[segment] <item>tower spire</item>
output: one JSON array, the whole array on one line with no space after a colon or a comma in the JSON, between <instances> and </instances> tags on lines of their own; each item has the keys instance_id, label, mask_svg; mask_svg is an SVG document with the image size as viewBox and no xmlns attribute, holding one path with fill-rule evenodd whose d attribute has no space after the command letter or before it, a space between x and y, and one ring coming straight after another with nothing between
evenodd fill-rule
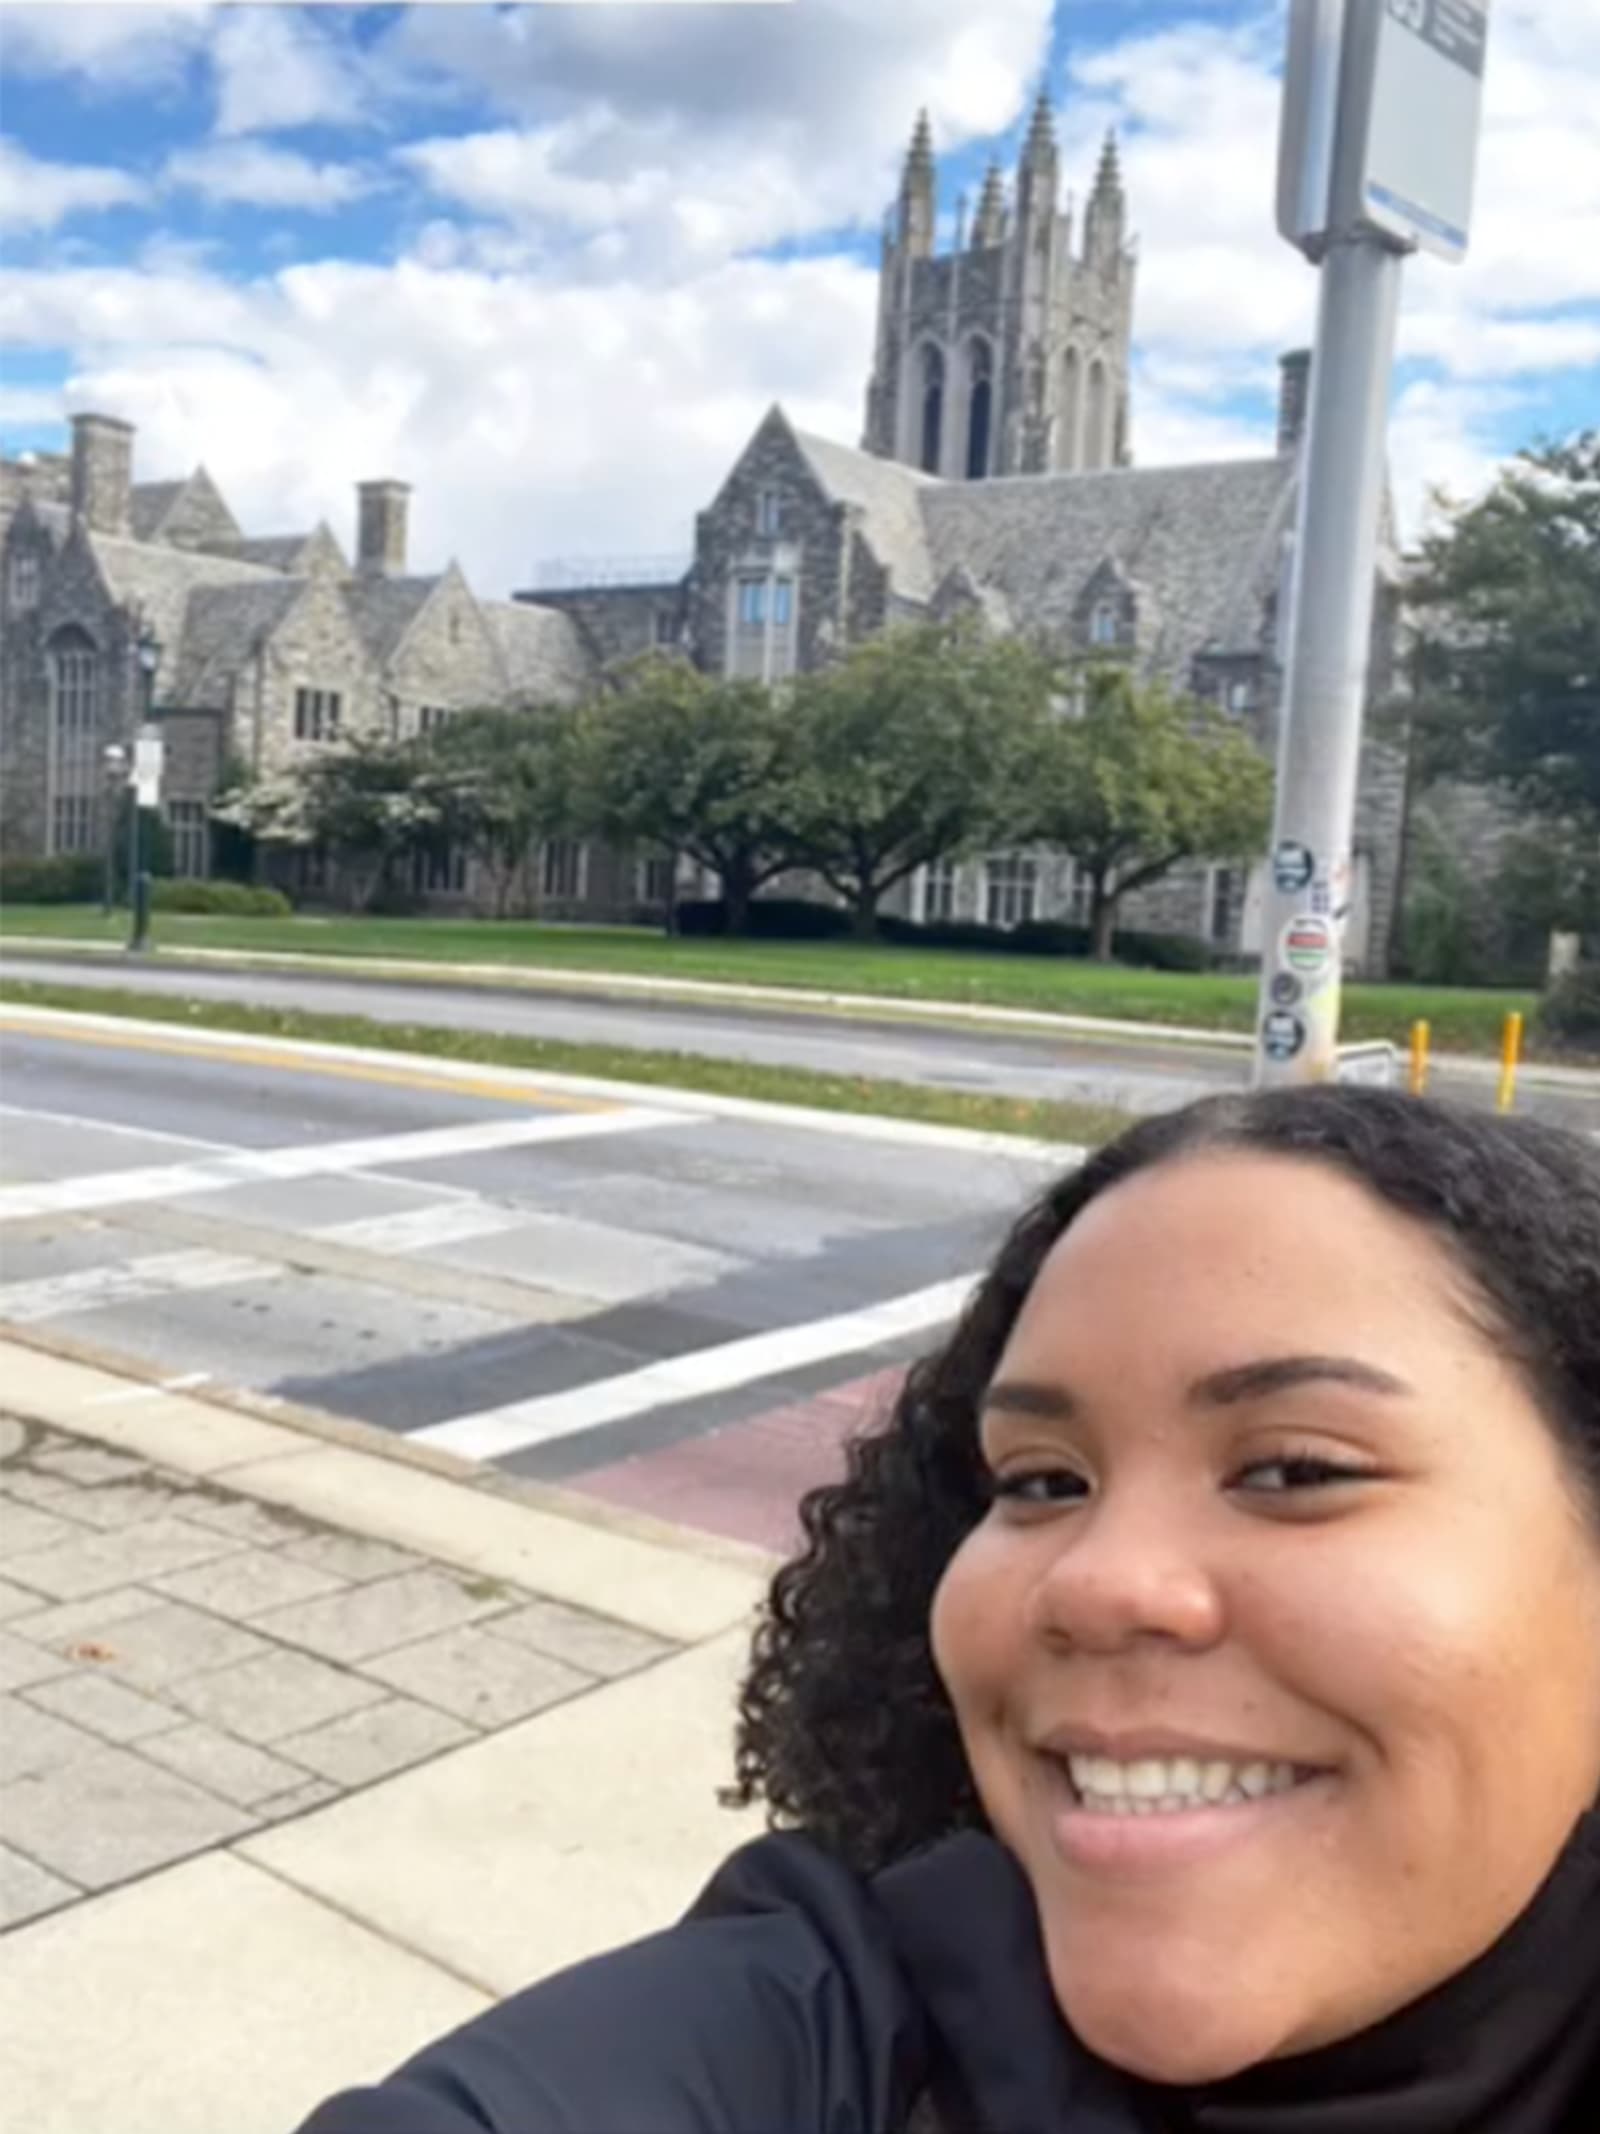
<instances>
[{"instance_id":1,"label":"tower spire","mask_svg":"<svg viewBox=\"0 0 1600 2134\"><path fill-rule=\"evenodd\" d=\"M919 113L906 160L901 190L900 237L911 257L930 257L934 247L936 204L936 172L931 124L927 110L923 108Z\"/></svg>"},{"instance_id":2,"label":"tower spire","mask_svg":"<svg viewBox=\"0 0 1600 2134\"><path fill-rule=\"evenodd\" d=\"M986 174L972 230L973 249L995 247L1004 242L1005 198L1003 181L998 162L991 161Z\"/></svg>"},{"instance_id":3,"label":"tower spire","mask_svg":"<svg viewBox=\"0 0 1600 2134\"><path fill-rule=\"evenodd\" d=\"M1018 189L1018 210L1020 219L1026 221L1054 214L1057 207L1059 180L1058 147L1053 114L1047 88L1042 84L1034 107L1019 166Z\"/></svg>"},{"instance_id":4,"label":"tower spire","mask_svg":"<svg viewBox=\"0 0 1600 2134\"><path fill-rule=\"evenodd\" d=\"M1053 114L1047 85L1042 81L1033 109L1023 156L1024 165L1037 162L1046 156L1054 161L1057 151L1057 141Z\"/></svg>"},{"instance_id":5,"label":"tower spire","mask_svg":"<svg viewBox=\"0 0 1600 2134\"><path fill-rule=\"evenodd\" d=\"M1123 248L1125 202L1115 130L1108 130L1102 150L1095 180L1085 216L1085 254L1091 262L1104 266L1114 262Z\"/></svg>"}]
</instances>

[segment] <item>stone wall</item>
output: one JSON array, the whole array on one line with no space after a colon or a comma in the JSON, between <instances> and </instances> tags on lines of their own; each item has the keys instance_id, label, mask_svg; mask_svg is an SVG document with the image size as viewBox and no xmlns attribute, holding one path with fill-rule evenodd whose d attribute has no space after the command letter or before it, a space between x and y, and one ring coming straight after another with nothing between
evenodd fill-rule
<instances>
[{"instance_id":1,"label":"stone wall","mask_svg":"<svg viewBox=\"0 0 1600 2134\"><path fill-rule=\"evenodd\" d=\"M336 580L315 578L278 627L261 654L241 675L235 699L232 747L264 776L288 770L317 744L296 740L294 726L296 690L303 688L337 692L340 698L340 735L385 733L389 728L388 701L379 672L355 628Z\"/></svg>"},{"instance_id":2,"label":"stone wall","mask_svg":"<svg viewBox=\"0 0 1600 2134\"><path fill-rule=\"evenodd\" d=\"M685 584L647 585L528 591L513 596L520 602L560 610L572 619L588 654L602 668L662 646L676 648L686 621L688 598Z\"/></svg>"},{"instance_id":3,"label":"stone wall","mask_svg":"<svg viewBox=\"0 0 1600 2134\"><path fill-rule=\"evenodd\" d=\"M841 603L845 508L828 497L780 422L765 424L712 506L697 517L695 563L688 586L688 625L695 662L709 674L727 671L731 584L741 570L767 571L780 553L790 558L796 582L796 666L801 672L816 667L837 642L842 628ZM760 533L756 501L763 490L777 492L781 527L776 537ZM865 551L856 543L851 550L850 581L852 599L856 598L857 564Z\"/></svg>"},{"instance_id":4,"label":"stone wall","mask_svg":"<svg viewBox=\"0 0 1600 2134\"><path fill-rule=\"evenodd\" d=\"M407 632L388 673L386 695L399 735L416 733L423 706L455 711L493 706L503 701L506 685L500 652L464 577L453 568L440 582Z\"/></svg>"}]
</instances>

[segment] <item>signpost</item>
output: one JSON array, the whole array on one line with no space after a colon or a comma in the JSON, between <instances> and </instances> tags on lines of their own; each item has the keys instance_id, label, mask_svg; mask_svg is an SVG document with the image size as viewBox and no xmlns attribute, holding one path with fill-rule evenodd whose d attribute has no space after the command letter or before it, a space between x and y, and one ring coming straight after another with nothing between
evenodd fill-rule
<instances>
[{"instance_id":1,"label":"signpost","mask_svg":"<svg viewBox=\"0 0 1600 2134\"><path fill-rule=\"evenodd\" d=\"M1384 477L1384 448L1402 257L1418 247L1458 260L1467 244L1487 23L1487 0L1291 0L1277 195L1279 232L1322 268L1297 519L1271 868L1267 888L1255 1079L1266 1085L1328 1080L1337 1073L1343 929L1349 906L1353 825Z\"/></svg>"}]
</instances>

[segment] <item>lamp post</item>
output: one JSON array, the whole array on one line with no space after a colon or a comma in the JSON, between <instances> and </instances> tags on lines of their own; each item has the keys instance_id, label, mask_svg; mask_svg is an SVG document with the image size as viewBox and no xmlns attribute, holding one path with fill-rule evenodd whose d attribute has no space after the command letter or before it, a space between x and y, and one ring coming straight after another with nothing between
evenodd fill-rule
<instances>
[{"instance_id":1,"label":"lamp post","mask_svg":"<svg viewBox=\"0 0 1600 2134\"><path fill-rule=\"evenodd\" d=\"M136 743L131 791L129 862L130 931L127 947L129 953L141 953L148 943L151 884L150 876L143 864L142 841L142 815L145 798L144 782L140 776L139 747ZM150 729L153 711L154 688L161 650L160 642L148 625L142 629L136 649L141 679L141 736Z\"/></svg>"},{"instance_id":2,"label":"lamp post","mask_svg":"<svg viewBox=\"0 0 1600 2134\"><path fill-rule=\"evenodd\" d=\"M129 783L130 763L128 751L119 743L113 742L106 745L103 752L106 818L104 849L103 914L109 917L115 905L115 853L118 816L117 801Z\"/></svg>"}]
</instances>

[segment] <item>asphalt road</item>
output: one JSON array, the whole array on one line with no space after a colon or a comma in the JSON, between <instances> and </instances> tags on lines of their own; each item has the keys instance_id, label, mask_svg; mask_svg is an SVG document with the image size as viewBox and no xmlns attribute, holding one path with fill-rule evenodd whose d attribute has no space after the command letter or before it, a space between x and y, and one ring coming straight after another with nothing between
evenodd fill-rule
<instances>
[{"instance_id":1,"label":"asphalt road","mask_svg":"<svg viewBox=\"0 0 1600 2134\"><path fill-rule=\"evenodd\" d=\"M1012 1216L1058 1164L1021 1144L956 1145L925 1130L841 1118L814 1128L702 1114L643 1089L638 1102L602 1103L477 1071L465 1083L433 1068L315 1060L242 1041L221 1054L190 1033L88 1031L63 1019L41 1027L0 1008L0 1321L68 1335L177 1379L239 1385L753 1540L781 1540L798 1490L835 1468L839 1438L951 1318Z\"/></svg>"},{"instance_id":2,"label":"asphalt road","mask_svg":"<svg viewBox=\"0 0 1600 2134\"><path fill-rule=\"evenodd\" d=\"M410 1022L781 1065L1010 1097L1070 1099L1138 1112L1163 1111L1196 1096L1245 1084L1249 1058L1243 1051L1152 1040L1003 1032L758 1007L599 997L586 993L331 975L245 971L78 958L51 959L30 955L0 958L0 975L89 986L93 984ZM1600 1074L1572 1087L1524 1077L1518 1108L1573 1128L1600 1132ZM1433 1085L1439 1092L1482 1104L1494 1101L1495 1071L1487 1064L1437 1069Z\"/></svg>"}]
</instances>

